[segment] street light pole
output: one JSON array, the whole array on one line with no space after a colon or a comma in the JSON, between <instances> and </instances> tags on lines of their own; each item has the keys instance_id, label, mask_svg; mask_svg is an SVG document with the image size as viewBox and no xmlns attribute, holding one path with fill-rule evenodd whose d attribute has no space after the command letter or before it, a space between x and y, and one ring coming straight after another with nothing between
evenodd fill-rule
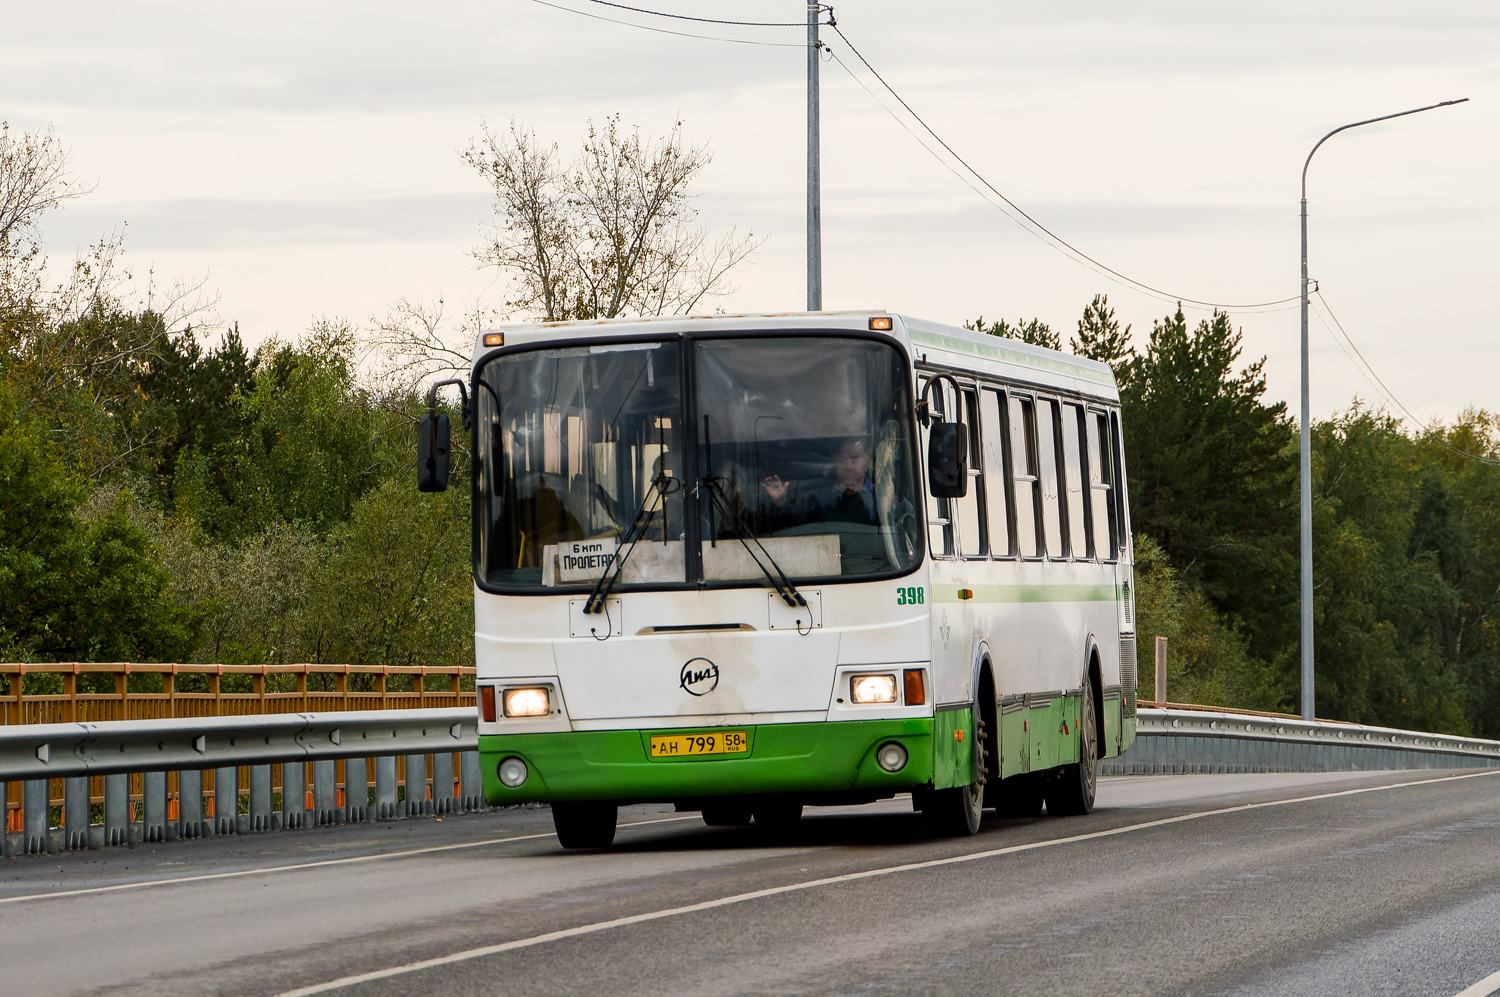
<instances>
[{"instance_id":1,"label":"street light pole","mask_svg":"<svg viewBox=\"0 0 1500 997\"><path fill-rule=\"evenodd\" d=\"M820 311L822 305L820 186L819 68L821 45L819 37L819 19L823 5L817 0L807 3L808 52L807 57L807 225L806 248L807 283L807 311Z\"/></svg>"},{"instance_id":2,"label":"street light pole","mask_svg":"<svg viewBox=\"0 0 1500 997\"><path fill-rule=\"evenodd\" d=\"M1321 145L1337 133L1361 126L1469 101L1463 98L1346 124L1327 133L1313 147L1304 163L1301 188L1301 322L1300 508L1301 526L1300 536L1301 684L1301 715L1306 721L1315 719L1313 625L1313 598L1311 468L1309 342L1308 325L1309 288L1307 242L1307 171L1313 156Z\"/></svg>"}]
</instances>

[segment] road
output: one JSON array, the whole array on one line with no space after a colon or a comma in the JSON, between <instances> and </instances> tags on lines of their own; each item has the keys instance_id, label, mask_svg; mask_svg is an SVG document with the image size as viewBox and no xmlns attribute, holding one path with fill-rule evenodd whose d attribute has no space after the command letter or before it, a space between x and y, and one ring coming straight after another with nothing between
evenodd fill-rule
<instances>
[{"instance_id":1,"label":"road","mask_svg":"<svg viewBox=\"0 0 1500 997\"><path fill-rule=\"evenodd\" d=\"M1389 771L1377 774L1124 777L1102 780L1096 813L1083 818L989 819L974 839L930 839L905 800L868 808L812 810L800 828L781 841L750 829L710 828L664 807L628 807L614 850L564 854L552 839L548 811L539 809L19 859L0 871L0 991L21 995L349 995L959 994L1456 995L1500 970L1500 775ZM1465 996L1500 987L1500 976Z\"/></svg>"}]
</instances>

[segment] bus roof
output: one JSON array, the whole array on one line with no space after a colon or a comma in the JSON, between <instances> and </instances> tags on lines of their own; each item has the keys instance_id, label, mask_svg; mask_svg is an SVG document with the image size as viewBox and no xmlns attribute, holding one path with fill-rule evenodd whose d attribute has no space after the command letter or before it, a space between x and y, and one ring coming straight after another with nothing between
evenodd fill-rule
<instances>
[{"instance_id":1,"label":"bus roof","mask_svg":"<svg viewBox=\"0 0 1500 997\"><path fill-rule=\"evenodd\" d=\"M484 346L484 334L503 332L506 346L539 345L558 340L600 339L639 335L680 335L717 328L748 333L833 330L868 331L871 318L892 318L891 336L907 347L914 359L940 366L987 373L1007 379L1066 389L1112 401L1119 400L1114 373L1107 364L1005 338L883 310L727 314L696 316L675 316L500 325L482 331L476 338L476 360L490 349Z\"/></svg>"}]
</instances>

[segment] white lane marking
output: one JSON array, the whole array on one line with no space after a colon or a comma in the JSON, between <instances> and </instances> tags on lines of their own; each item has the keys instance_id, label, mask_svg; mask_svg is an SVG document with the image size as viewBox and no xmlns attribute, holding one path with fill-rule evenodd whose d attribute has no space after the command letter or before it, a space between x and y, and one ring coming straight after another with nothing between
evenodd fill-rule
<instances>
[{"instance_id":1,"label":"white lane marking","mask_svg":"<svg viewBox=\"0 0 1500 997\"><path fill-rule=\"evenodd\" d=\"M1302 797L1233 806L1150 821L1066 837L997 848L984 851L833 876L743 893L693 904L622 917L467 950L389 968L349 976L284 992L274 997L306 997L364 983L607 930L812 889L912 871L971 862L1059 845L1087 841L1210 817L1296 803L1307 802L1472 778L1500 775L1500 769L1483 772L1333 792ZM1492 991L1466 991L1457 997L1477 997Z\"/></svg>"},{"instance_id":2,"label":"white lane marking","mask_svg":"<svg viewBox=\"0 0 1500 997\"><path fill-rule=\"evenodd\" d=\"M521 841L554 837L552 832L412 849L395 852L375 854L226 872L188 876L29 895L0 898L0 904L6 904L113 892L159 886L227 879L400 858ZM699 819L695 816L662 818L618 825L624 828L679 821Z\"/></svg>"},{"instance_id":3,"label":"white lane marking","mask_svg":"<svg viewBox=\"0 0 1500 997\"><path fill-rule=\"evenodd\" d=\"M1455 997L1486 997L1500 990L1500 970L1459 992Z\"/></svg>"}]
</instances>

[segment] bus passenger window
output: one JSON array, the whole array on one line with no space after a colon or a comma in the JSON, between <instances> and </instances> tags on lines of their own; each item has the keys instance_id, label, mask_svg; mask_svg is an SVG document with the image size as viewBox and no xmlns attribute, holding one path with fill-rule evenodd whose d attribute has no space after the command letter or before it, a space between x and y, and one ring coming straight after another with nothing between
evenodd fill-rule
<instances>
[{"instance_id":1,"label":"bus passenger window","mask_svg":"<svg viewBox=\"0 0 1500 997\"><path fill-rule=\"evenodd\" d=\"M978 408L974 392L965 388L963 392L963 417L968 435L968 488L965 496L952 502L958 527L958 548L964 557L981 558L986 555L986 540L981 514L984 501L984 488L978 419Z\"/></svg>"},{"instance_id":2,"label":"bus passenger window","mask_svg":"<svg viewBox=\"0 0 1500 997\"><path fill-rule=\"evenodd\" d=\"M1053 558L1065 556L1063 541L1065 527L1059 484L1057 432L1057 402L1044 398L1037 406L1037 438L1041 492L1040 500L1045 542L1045 553Z\"/></svg>"},{"instance_id":3,"label":"bus passenger window","mask_svg":"<svg viewBox=\"0 0 1500 997\"><path fill-rule=\"evenodd\" d=\"M1035 557L1043 553L1038 547L1038 526L1039 482L1037 472L1035 412L1032 400L1011 396L1010 401L1010 427L1011 463L1014 479L1015 517L1018 552L1024 557Z\"/></svg>"},{"instance_id":4,"label":"bus passenger window","mask_svg":"<svg viewBox=\"0 0 1500 997\"><path fill-rule=\"evenodd\" d=\"M1009 528L1003 454L1003 440L999 391L986 389L981 393L980 418L982 453L975 459L981 461L986 479L992 486L985 489L989 548L994 556L1007 556L1013 552Z\"/></svg>"},{"instance_id":5,"label":"bus passenger window","mask_svg":"<svg viewBox=\"0 0 1500 997\"><path fill-rule=\"evenodd\" d=\"M1097 556L1103 560L1113 560L1117 553L1117 531L1112 491L1113 473L1110 458L1108 417L1100 413L1091 413L1087 420L1087 446L1093 531Z\"/></svg>"},{"instance_id":6,"label":"bus passenger window","mask_svg":"<svg viewBox=\"0 0 1500 997\"><path fill-rule=\"evenodd\" d=\"M1083 409L1079 404L1063 404L1061 431L1067 512L1069 551L1075 559L1093 558L1093 545L1086 514L1082 470L1082 461L1085 430Z\"/></svg>"}]
</instances>

